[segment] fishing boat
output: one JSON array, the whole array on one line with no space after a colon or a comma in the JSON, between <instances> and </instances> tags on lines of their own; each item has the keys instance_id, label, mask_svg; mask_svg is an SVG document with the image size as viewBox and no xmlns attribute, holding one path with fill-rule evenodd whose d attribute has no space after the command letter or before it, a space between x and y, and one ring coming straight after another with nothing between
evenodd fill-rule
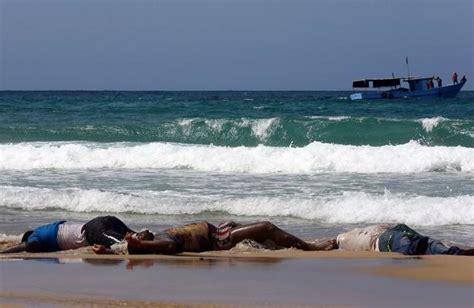
<instances>
[{"instance_id":1,"label":"fishing boat","mask_svg":"<svg viewBox=\"0 0 474 308\"><path fill-rule=\"evenodd\" d=\"M434 86L435 77L426 77L418 78L414 77L402 78L393 78L365 79L353 81L353 89L364 89L363 91L355 92L349 96L351 100L370 99L389 99L400 98L423 97L455 97L464 85L467 80L462 80L458 83L444 86L438 84L438 86ZM405 87L400 86L402 81L408 85Z\"/></svg>"},{"instance_id":2,"label":"fishing boat","mask_svg":"<svg viewBox=\"0 0 474 308\"><path fill-rule=\"evenodd\" d=\"M354 80L352 85L353 91L356 89L364 89L361 91L352 93L350 96L350 100L373 99L389 99L400 98L423 97L455 97L466 83L466 79L464 76L458 84L457 79L457 75L455 76L456 82L450 85L442 86L442 80L438 77L411 77L408 57L406 57L405 62L406 62L408 77L406 78L396 78L392 72L392 78L381 78ZM405 87L400 86L402 81L408 85ZM433 83L436 79L437 86Z\"/></svg>"}]
</instances>

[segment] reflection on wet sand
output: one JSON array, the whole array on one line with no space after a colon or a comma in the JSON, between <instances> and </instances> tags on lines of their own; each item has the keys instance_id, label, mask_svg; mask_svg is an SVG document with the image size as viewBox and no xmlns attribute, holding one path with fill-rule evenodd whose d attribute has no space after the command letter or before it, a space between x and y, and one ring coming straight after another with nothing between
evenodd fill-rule
<instances>
[{"instance_id":1,"label":"reflection on wet sand","mask_svg":"<svg viewBox=\"0 0 474 308\"><path fill-rule=\"evenodd\" d=\"M116 265L124 263L128 270L132 270L136 267L150 268L150 267L163 265L171 267L177 267L181 268L185 267L194 268L206 268L215 266L228 267L233 267L239 265L246 264L250 266L255 266L259 267L266 266L271 266L282 261L282 259L270 258L206 258L203 257L199 258L153 259L129 259L125 260L115 259L107 259L85 258L81 259L81 261L91 265L101 266L108 265ZM58 258L58 263L64 263L62 258Z\"/></svg>"},{"instance_id":2,"label":"reflection on wet sand","mask_svg":"<svg viewBox=\"0 0 474 308\"><path fill-rule=\"evenodd\" d=\"M240 265L253 266L261 268L274 265L283 261L283 259L273 258L221 258L211 257L189 258L152 259L146 258L141 259L137 258L130 259L92 258L53 258L39 257L37 258L16 258L4 259L4 261L27 260L43 263L58 264L83 263L94 266L117 266L123 264L125 264L126 269L131 270L137 267L149 268L155 266L166 266L172 268L210 268L216 266L231 268Z\"/></svg>"},{"instance_id":3,"label":"reflection on wet sand","mask_svg":"<svg viewBox=\"0 0 474 308\"><path fill-rule=\"evenodd\" d=\"M472 302L472 284L458 284L461 273L457 270L460 262L463 272L473 264L467 257L425 258L421 260L414 258L270 258L198 256L109 256L103 259L93 255L74 258L59 255L54 258L42 258L18 257L14 259L1 258L0 271L4 277L0 294L0 304L8 298L32 298L36 300L48 295L54 300L64 295L95 300L112 299L122 301L133 301L232 304L253 306L264 303L290 306L319 305L325 304L366 306L372 303L382 301L388 305L413 306L421 305L452 306L452 294L457 294L455 304L466 305ZM453 273L457 278L456 283L426 281L433 278L437 271L442 273ZM420 292L431 297L419 297ZM387 288L393 291L386 295ZM450 276L439 278L450 280ZM406 279L412 277L421 279ZM402 299L398 294L404 294Z\"/></svg>"}]
</instances>

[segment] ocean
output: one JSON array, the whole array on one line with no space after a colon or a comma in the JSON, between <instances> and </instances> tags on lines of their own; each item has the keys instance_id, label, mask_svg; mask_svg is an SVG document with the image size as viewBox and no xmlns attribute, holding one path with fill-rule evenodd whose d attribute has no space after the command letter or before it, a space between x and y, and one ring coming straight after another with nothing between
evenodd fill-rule
<instances>
[{"instance_id":1,"label":"ocean","mask_svg":"<svg viewBox=\"0 0 474 308\"><path fill-rule=\"evenodd\" d=\"M270 92L234 91L212 92L172 92L56 91L26 92L4 91L0 93L0 238L15 238L27 229L58 219L86 221L98 215L116 215L137 230L146 227L155 231L175 225L201 220L217 223L229 219L244 223L268 219L282 228L306 239L333 237L338 233L355 227L378 223L405 223L425 234L453 243L474 246L474 92L461 92L456 99L428 99L353 101L346 99L350 92Z\"/></svg>"}]
</instances>

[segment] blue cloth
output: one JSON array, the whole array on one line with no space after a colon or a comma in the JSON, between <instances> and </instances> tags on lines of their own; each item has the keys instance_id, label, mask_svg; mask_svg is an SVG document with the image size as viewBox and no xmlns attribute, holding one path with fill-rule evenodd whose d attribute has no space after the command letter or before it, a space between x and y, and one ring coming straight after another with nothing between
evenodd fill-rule
<instances>
[{"instance_id":1,"label":"blue cloth","mask_svg":"<svg viewBox=\"0 0 474 308\"><path fill-rule=\"evenodd\" d=\"M402 253L408 255L414 255L425 254L429 238L421 235L415 231L404 224L399 224L385 231L379 238L379 251L397 252Z\"/></svg>"},{"instance_id":2,"label":"blue cloth","mask_svg":"<svg viewBox=\"0 0 474 308\"><path fill-rule=\"evenodd\" d=\"M421 255L425 254L429 255L440 254L458 254L462 251L457 247L448 247L438 240L433 239L422 235L410 228L404 224L399 224L383 233L379 238L379 250L389 252L398 252L407 255Z\"/></svg>"},{"instance_id":3,"label":"blue cloth","mask_svg":"<svg viewBox=\"0 0 474 308\"><path fill-rule=\"evenodd\" d=\"M406 255L417 255L424 254L426 245L428 238L421 236L418 234L411 236L399 231L395 231L392 235L392 240L390 246L391 251L396 252L402 253Z\"/></svg>"},{"instance_id":4,"label":"blue cloth","mask_svg":"<svg viewBox=\"0 0 474 308\"><path fill-rule=\"evenodd\" d=\"M59 225L66 221L59 221L50 224L44 225L34 229L32 234L28 237L27 242L28 243L35 241L39 242L40 246L40 251L51 252L60 250L57 240L57 236Z\"/></svg>"},{"instance_id":5,"label":"blue cloth","mask_svg":"<svg viewBox=\"0 0 474 308\"><path fill-rule=\"evenodd\" d=\"M445 254L454 255L458 254L462 251L459 247L453 246L449 247L444 244L438 240L436 240L429 238L427 248L425 254L429 255L440 254Z\"/></svg>"}]
</instances>

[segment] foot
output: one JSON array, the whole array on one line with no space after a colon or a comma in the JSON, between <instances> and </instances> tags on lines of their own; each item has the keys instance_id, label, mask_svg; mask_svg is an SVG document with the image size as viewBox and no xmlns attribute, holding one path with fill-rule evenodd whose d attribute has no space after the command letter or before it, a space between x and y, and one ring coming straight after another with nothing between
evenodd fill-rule
<instances>
[{"instance_id":1,"label":"foot","mask_svg":"<svg viewBox=\"0 0 474 308\"><path fill-rule=\"evenodd\" d=\"M459 255L470 256L474 256L474 249L465 249L467 250L462 250L457 254Z\"/></svg>"}]
</instances>

